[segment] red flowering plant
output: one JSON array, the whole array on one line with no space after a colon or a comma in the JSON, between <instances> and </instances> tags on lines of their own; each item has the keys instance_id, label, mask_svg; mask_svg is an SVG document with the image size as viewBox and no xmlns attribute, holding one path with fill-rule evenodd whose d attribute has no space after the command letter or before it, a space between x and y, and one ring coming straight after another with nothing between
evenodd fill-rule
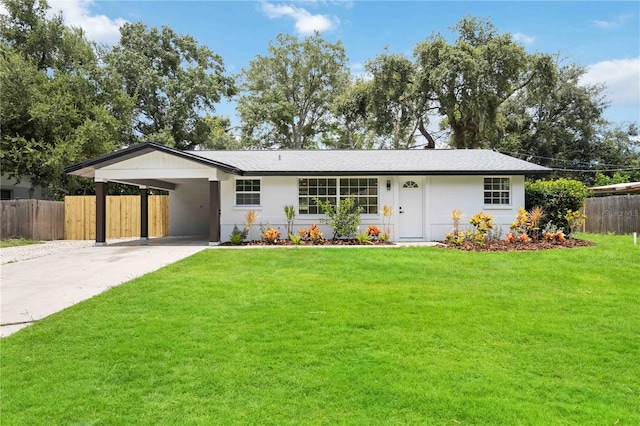
<instances>
[{"instance_id":1,"label":"red flowering plant","mask_svg":"<svg viewBox=\"0 0 640 426\"><path fill-rule=\"evenodd\" d=\"M374 225L370 225L365 231L367 235L373 239L378 239L382 232L380 228Z\"/></svg>"}]
</instances>

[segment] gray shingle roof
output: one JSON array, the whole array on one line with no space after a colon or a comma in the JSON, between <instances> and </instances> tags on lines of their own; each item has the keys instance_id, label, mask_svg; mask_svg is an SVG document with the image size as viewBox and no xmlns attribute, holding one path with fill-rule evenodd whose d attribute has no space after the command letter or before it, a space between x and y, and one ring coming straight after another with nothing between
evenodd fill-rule
<instances>
[{"instance_id":1,"label":"gray shingle roof","mask_svg":"<svg viewBox=\"0 0 640 426\"><path fill-rule=\"evenodd\" d=\"M338 150L280 150L276 151L189 151L189 153L231 166L244 171L246 175L273 174L303 174L307 173L318 174L333 174L337 173L358 174L366 173L381 174L483 174L491 173L514 174L549 173L551 169L490 150L352 150L348 151Z\"/></svg>"},{"instance_id":2,"label":"gray shingle roof","mask_svg":"<svg viewBox=\"0 0 640 426\"><path fill-rule=\"evenodd\" d=\"M181 151L154 143L144 143L69 166L65 169L65 173L88 177L94 177L96 169L151 152L157 151L176 156L238 175L361 175L366 174L391 175L484 174L540 174L549 173L551 169L490 150L314 150L240 151Z\"/></svg>"}]
</instances>

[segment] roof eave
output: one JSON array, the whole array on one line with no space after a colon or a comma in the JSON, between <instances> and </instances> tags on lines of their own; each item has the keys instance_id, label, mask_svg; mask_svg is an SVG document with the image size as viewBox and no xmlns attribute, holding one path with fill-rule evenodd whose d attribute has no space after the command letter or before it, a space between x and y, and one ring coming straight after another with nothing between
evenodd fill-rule
<instances>
[{"instance_id":1,"label":"roof eave","mask_svg":"<svg viewBox=\"0 0 640 426\"><path fill-rule=\"evenodd\" d=\"M64 173L82 176L87 176L86 172L82 170L93 171L88 174L93 174L98 165L102 165L102 167L144 154L148 152L158 151L183 158L195 162L215 167L225 172L239 174L243 172L230 165L222 163L183 151L152 142L147 142L119 150L112 153L90 159L64 168Z\"/></svg>"},{"instance_id":2,"label":"roof eave","mask_svg":"<svg viewBox=\"0 0 640 426\"><path fill-rule=\"evenodd\" d=\"M455 176L502 175L506 176L515 175L543 175L550 174L552 170L507 170L503 171L489 170L466 171L456 170L451 170L435 171L431 170L415 171L404 171L400 170L394 171L377 171L373 170L361 171L347 170L349 171L310 171L306 170L292 171L258 171L254 170L242 172L242 176L366 176L370 175L391 176Z\"/></svg>"}]
</instances>

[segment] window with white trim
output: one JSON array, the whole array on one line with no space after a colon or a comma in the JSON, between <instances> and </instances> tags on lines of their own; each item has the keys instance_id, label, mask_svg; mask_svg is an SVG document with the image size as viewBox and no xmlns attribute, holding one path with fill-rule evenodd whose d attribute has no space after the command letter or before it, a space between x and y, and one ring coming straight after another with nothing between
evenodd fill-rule
<instances>
[{"instance_id":1,"label":"window with white trim","mask_svg":"<svg viewBox=\"0 0 640 426\"><path fill-rule=\"evenodd\" d=\"M298 213L302 215L311 214L322 214L321 210L314 201L314 196L323 202L328 201L335 206L340 200L353 196L357 205L362 208L361 214L378 214L378 178L299 178L299 201L298 205L299 209Z\"/></svg>"},{"instance_id":2,"label":"window with white trim","mask_svg":"<svg viewBox=\"0 0 640 426\"><path fill-rule=\"evenodd\" d=\"M354 196L356 205L362 207L361 214L378 214L378 178L340 178L340 192L341 200L352 196Z\"/></svg>"},{"instance_id":3,"label":"window with white trim","mask_svg":"<svg viewBox=\"0 0 640 426\"><path fill-rule=\"evenodd\" d=\"M256 206L260 205L260 195L261 183L260 179L237 179L235 182L236 206Z\"/></svg>"},{"instance_id":4,"label":"window with white trim","mask_svg":"<svg viewBox=\"0 0 640 426\"><path fill-rule=\"evenodd\" d=\"M337 185L337 179L333 178L299 178L299 214L321 214L322 212L312 198L317 197L321 202L329 201L332 205L336 205L338 192Z\"/></svg>"},{"instance_id":5,"label":"window with white trim","mask_svg":"<svg viewBox=\"0 0 640 426\"><path fill-rule=\"evenodd\" d=\"M501 206L510 205L511 193L510 177L484 177L484 205L494 205Z\"/></svg>"}]
</instances>

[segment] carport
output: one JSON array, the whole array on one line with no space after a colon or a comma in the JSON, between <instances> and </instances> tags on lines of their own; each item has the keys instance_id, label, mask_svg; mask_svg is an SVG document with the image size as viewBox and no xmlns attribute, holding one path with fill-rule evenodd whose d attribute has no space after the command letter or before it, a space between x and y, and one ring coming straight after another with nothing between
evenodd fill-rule
<instances>
[{"instance_id":1,"label":"carport","mask_svg":"<svg viewBox=\"0 0 640 426\"><path fill-rule=\"evenodd\" d=\"M236 169L231 166L154 143L144 143L67 167L65 173L94 179L96 186L96 246L106 245L106 186L108 182L116 182L139 187L141 201L140 218L141 225L140 240L148 240L148 198L149 188L155 188L175 193L180 189L191 202L177 202L176 209L188 209L182 213L186 217L203 218L208 232L210 245L220 244L220 222L221 210L220 181L228 179L230 173L238 173ZM193 227L191 223L184 223L182 228L187 235L194 235L203 229ZM202 222L194 221L196 225Z\"/></svg>"}]
</instances>

